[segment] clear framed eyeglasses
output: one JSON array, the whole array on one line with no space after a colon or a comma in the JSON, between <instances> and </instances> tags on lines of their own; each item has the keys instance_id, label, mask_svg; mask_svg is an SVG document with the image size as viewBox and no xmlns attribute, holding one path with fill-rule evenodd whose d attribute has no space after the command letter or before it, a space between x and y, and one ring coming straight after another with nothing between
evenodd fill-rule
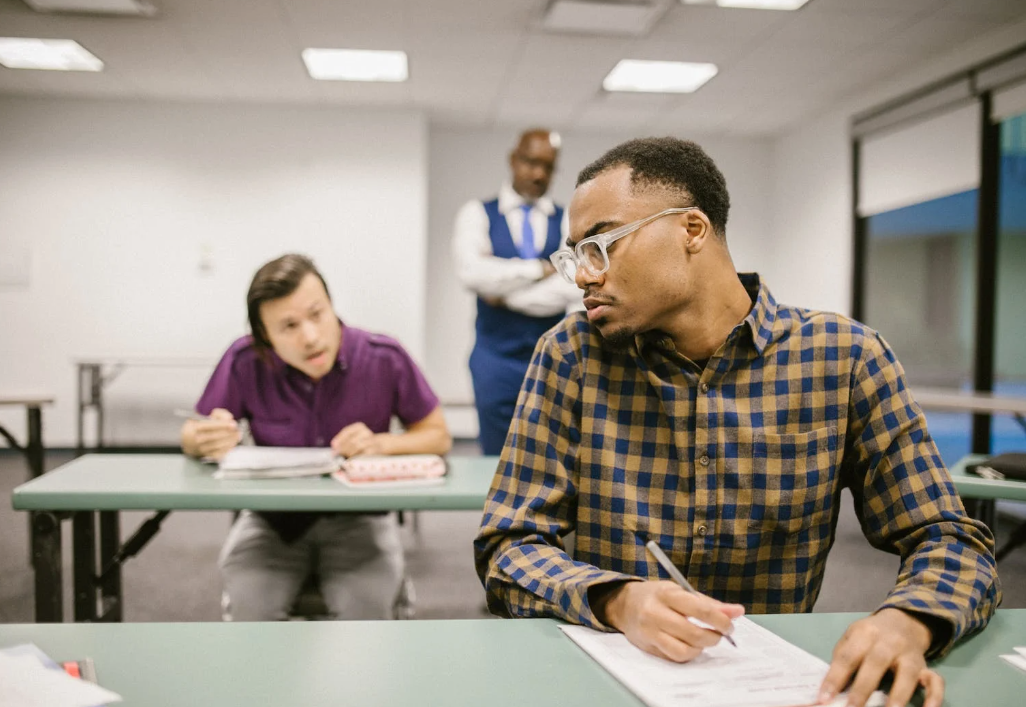
<instances>
[{"instance_id":1,"label":"clear framed eyeglasses","mask_svg":"<svg viewBox=\"0 0 1026 707\"><path fill-rule=\"evenodd\" d=\"M557 271L570 283L575 283L577 268L583 268L591 275L596 276L605 273L609 267L608 247L616 241L638 230L653 221L667 215L682 213L697 209L697 207L679 207L666 209L655 214L604 233L585 238L576 243L573 250L563 248L550 255L550 260Z\"/></svg>"}]
</instances>

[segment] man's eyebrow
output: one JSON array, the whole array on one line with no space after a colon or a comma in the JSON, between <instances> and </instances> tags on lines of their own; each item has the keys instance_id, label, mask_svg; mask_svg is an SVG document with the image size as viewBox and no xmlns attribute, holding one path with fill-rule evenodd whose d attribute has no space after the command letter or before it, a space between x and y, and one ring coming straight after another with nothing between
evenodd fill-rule
<instances>
[{"instance_id":1,"label":"man's eyebrow","mask_svg":"<svg viewBox=\"0 0 1026 707\"><path fill-rule=\"evenodd\" d=\"M581 240L583 240L592 236L611 226L619 225L619 222L615 221L600 221L587 230ZM569 236L566 240L566 244L568 248L574 248L575 244Z\"/></svg>"}]
</instances>

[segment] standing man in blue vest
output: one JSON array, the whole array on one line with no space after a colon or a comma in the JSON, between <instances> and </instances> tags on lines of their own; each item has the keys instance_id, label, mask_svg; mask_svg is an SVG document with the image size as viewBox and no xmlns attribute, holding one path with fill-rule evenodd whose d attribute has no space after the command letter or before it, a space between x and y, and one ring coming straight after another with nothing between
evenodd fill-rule
<instances>
[{"instance_id":1,"label":"standing man in blue vest","mask_svg":"<svg viewBox=\"0 0 1026 707\"><path fill-rule=\"evenodd\" d=\"M498 455L502 449L533 348L541 335L561 320L569 307L580 306L582 294L556 273L548 258L564 241L568 232L564 209L545 196L555 169L559 146L559 135L547 130L535 129L524 132L509 157L512 181L502 184L498 197L483 202L476 200L466 203L457 215L452 246L458 276L463 284L477 295L476 341L469 360L480 427L480 443L484 454Z\"/></svg>"}]
</instances>

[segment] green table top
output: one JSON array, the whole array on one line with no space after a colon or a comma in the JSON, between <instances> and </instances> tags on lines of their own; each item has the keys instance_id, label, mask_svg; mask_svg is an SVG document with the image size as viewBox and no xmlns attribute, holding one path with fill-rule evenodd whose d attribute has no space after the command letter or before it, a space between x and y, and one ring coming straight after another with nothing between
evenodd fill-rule
<instances>
[{"instance_id":1,"label":"green table top","mask_svg":"<svg viewBox=\"0 0 1026 707\"><path fill-rule=\"evenodd\" d=\"M252 480L217 480L212 477L213 466L176 454L88 454L17 487L11 496L14 509L61 511L84 510L237 510L318 511L481 510L498 462L497 457L448 457L449 472L445 481L439 485L372 490L348 488L330 477Z\"/></svg>"},{"instance_id":2,"label":"green table top","mask_svg":"<svg viewBox=\"0 0 1026 707\"><path fill-rule=\"evenodd\" d=\"M966 473L966 465L985 459L988 455L969 455L956 462L949 470L956 488L961 496L966 498L1015 501L1026 501L1026 482L1011 480L990 480Z\"/></svg>"},{"instance_id":3,"label":"green table top","mask_svg":"<svg viewBox=\"0 0 1026 707\"><path fill-rule=\"evenodd\" d=\"M480 620L456 621L0 625L0 648L31 641L56 660L93 658L100 684L123 695L125 707L215 705L221 707L263 705L303 705L309 707L348 705L402 705L574 707L636 707L641 703L559 631L557 622L550 620ZM1021 704L1026 676L997 657L1026 642L1026 610L999 610L988 629L961 644L936 666L947 681L946 705L1007 706ZM827 661L839 635L859 614L756 616L753 620Z\"/></svg>"},{"instance_id":4,"label":"green table top","mask_svg":"<svg viewBox=\"0 0 1026 707\"><path fill-rule=\"evenodd\" d=\"M331 478L315 478L222 481L211 478L212 467L181 455L123 454L88 454L18 487L13 491L13 508L20 510L293 510L299 511L452 510L481 510L498 462L496 457L449 457L450 474L443 485L372 491L347 489ZM982 479L965 473L965 465L984 456L968 455L949 469L960 496L969 498L1026 501L1026 482Z\"/></svg>"}]
</instances>

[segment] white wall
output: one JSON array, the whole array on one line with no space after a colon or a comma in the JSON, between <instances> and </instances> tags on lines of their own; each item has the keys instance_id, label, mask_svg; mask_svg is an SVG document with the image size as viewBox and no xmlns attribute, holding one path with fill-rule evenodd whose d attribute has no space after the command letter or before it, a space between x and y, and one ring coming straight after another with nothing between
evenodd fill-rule
<instances>
[{"instance_id":1,"label":"white wall","mask_svg":"<svg viewBox=\"0 0 1026 707\"><path fill-rule=\"evenodd\" d=\"M129 354L218 357L233 339L245 332L245 291L258 265L289 250L311 254L326 276L338 311L348 323L394 334L421 363L425 350L424 296L426 283L427 133L425 118L418 113L238 105L164 104L0 98L0 249L10 253L28 252L31 263L28 285L0 285L0 391L42 391L55 393L59 402L44 413L45 441L52 446L69 446L74 439L75 375L71 359L80 355ZM170 441L179 423L168 416L171 407L190 406L200 394L207 371L149 371L128 369L109 389L111 431L116 442ZM23 435L23 412L3 408L0 423Z\"/></svg>"},{"instance_id":2,"label":"white wall","mask_svg":"<svg viewBox=\"0 0 1026 707\"><path fill-rule=\"evenodd\" d=\"M502 180L509 177L508 156L517 138L518 130L430 129L429 204L427 372L439 395L446 401L470 402L473 397L467 362L473 342L474 298L458 284L450 255L450 241L454 216L460 205L471 198L489 198L495 195ZM772 152L770 141L761 139L734 139L681 135L702 144L725 174L733 203L728 224L728 242L738 270L758 270L768 255ZM563 140L559 164L550 194L561 204L569 203L578 171L618 143L642 135L572 132L560 134Z\"/></svg>"},{"instance_id":3,"label":"white wall","mask_svg":"<svg viewBox=\"0 0 1026 707\"><path fill-rule=\"evenodd\" d=\"M864 90L858 95L840 99L829 112L806 121L774 140L772 162L772 260L764 269L777 300L800 306L850 313L853 235L852 230L850 121L853 116L1019 46L1026 35L1026 22L1020 22L946 51L933 60Z\"/></svg>"}]
</instances>

